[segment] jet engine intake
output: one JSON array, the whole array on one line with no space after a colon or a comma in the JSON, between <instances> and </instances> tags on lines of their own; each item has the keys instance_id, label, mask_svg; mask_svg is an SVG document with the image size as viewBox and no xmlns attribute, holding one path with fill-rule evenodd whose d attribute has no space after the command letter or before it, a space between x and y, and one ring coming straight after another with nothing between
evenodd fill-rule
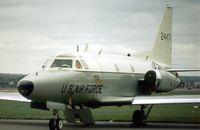
<instances>
[{"instance_id":1,"label":"jet engine intake","mask_svg":"<svg viewBox=\"0 0 200 130\"><path fill-rule=\"evenodd\" d=\"M180 82L181 82L179 78L178 78L174 75L169 72L162 70L151 70L149 71L145 74L144 79L146 85L149 89L150 91L159 92L167 92L172 90L178 87L179 87Z\"/></svg>"}]
</instances>

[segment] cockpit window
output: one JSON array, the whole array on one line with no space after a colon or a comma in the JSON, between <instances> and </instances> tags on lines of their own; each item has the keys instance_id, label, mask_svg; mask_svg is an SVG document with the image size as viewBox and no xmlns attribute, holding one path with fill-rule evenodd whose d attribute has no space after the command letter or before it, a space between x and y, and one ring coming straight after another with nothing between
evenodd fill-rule
<instances>
[{"instance_id":1,"label":"cockpit window","mask_svg":"<svg viewBox=\"0 0 200 130\"><path fill-rule=\"evenodd\" d=\"M72 68L72 59L55 59L52 65L51 64L51 68L59 67Z\"/></svg>"},{"instance_id":2,"label":"cockpit window","mask_svg":"<svg viewBox=\"0 0 200 130\"><path fill-rule=\"evenodd\" d=\"M79 60L76 60L76 68L78 69L82 69L82 66Z\"/></svg>"},{"instance_id":3,"label":"cockpit window","mask_svg":"<svg viewBox=\"0 0 200 130\"><path fill-rule=\"evenodd\" d=\"M88 69L88 66L85 60L82 59L81 61L85 69Z\"/></svg>"}]
</instances>

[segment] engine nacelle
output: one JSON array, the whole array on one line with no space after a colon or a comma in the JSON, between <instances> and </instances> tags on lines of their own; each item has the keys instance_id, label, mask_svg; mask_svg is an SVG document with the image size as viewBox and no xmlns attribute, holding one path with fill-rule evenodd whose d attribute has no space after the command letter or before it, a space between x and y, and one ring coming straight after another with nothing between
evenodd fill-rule
<instances>
[{"instance_id":1,"label":"engine nacelle","mask_svg":"<svg viewBox=\"0 0 200 130\"><path fill-rule=\"evenodd\" d=\"M178 78L174 75L166 71L162 70L151 70L149 71L148 71L145 75L144 79L145 83L149 88L149 90L157 92L167 92L173 90L178 87L179 87L180 82L181 82L179 78Z\"/></svg>"}]
</instances>

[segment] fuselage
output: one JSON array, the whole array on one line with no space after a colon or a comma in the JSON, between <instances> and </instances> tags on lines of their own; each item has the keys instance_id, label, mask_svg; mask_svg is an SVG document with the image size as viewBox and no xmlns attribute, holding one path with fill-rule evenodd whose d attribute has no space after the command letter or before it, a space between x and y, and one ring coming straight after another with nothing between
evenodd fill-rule
<instances>
[{"instance_id":1,"label":"fuselage","mask_svg":"<svg viewBox=\"0 0 200 130\"><path fill-rule=\"evenodd\" d=\"M50 101L63 103L67 105L76 106L82 105L87 106L112 105L128 104L128 102L114 103L110 102L107 104L100 101L105 98L126 97L134 97L143 94L139 91L138 86L139 80L143 80L146 72L150 70L157 69L165 69L159 65L154 62L145 59L141 59L132 57L115 55L103 55L101 56L83 55L68 53L61 53L52 58L51 57L43 67L43 70L30 75L21 80L19 83L23 81L30 81L33 83L34 87L30 94L25 95L19 90L21 94L34 101L41 102Z\"/></svg>"}]
</instances>

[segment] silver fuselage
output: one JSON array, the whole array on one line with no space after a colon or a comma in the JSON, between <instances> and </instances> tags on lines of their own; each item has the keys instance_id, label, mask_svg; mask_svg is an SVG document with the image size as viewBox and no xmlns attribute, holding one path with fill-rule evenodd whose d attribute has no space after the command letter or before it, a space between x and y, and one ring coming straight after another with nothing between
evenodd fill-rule
<instances>
[{"instance_id":1,"label":"silver fuselage","mask_svg":"<svg viewBox=\"0 0 200 130\"><path fill-rule=\"evenodd\" d=\"M154 62L139 59L130 57L121 58L121 57L116 58L116 57L111 58L109 57L81 57L81 59L76 57L77 58L73 58L73 62L78 59L79 60L84 59L88 65L88 69L78 69L72 65L72 68L52 68L48 67L42 71L36 73L26 77L21 81L25 81L24 80L33 82L34 86L33 92L26 98L39 102L43 102L50 101L62 103L73 106L90 106L94 107L104 105L121 105L130 104L130 102L101 102L107 98L125 98L134 97L142 94L139 90L138 81L144 79L144 75L148 70L159 69ZM109 60L112 59L112 61Z\"/></svg>"}]
</instances>

